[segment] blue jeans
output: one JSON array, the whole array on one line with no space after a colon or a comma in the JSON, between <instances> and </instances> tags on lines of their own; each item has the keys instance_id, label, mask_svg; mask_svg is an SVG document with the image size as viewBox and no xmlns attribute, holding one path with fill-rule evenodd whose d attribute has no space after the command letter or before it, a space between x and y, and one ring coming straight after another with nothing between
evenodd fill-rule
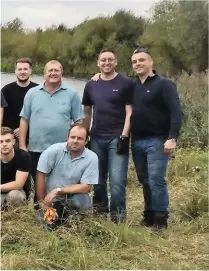
<instances>
[{"instance_id":1,"label":"blue jeans","mask_svg":"<svg viewBox=\"0 0 209 271\"><path fill-rule=\"evenodd\" d=\"M110 202L110 211L111 219L116 222L121 222L125 219L126 215L126 185L127 181L128 161L129 154L117 154L117 148L118 138L110 140L106 140L98 138L91 137L90 146L91 150L96 153L99 159L99 184L94 185L93 208L99 213L108 213L109 211L108 195L107 190L107 178L109 172L110 192L111 197Z\"/></svg>"},{"instance_id":2,"label":"blue jeans","mask_svg":"<svg viewBox=\"0 0 209 271\"><path fill-rule=\"evenodd\" d=\"M166 141L161 138L149 138L145 139L132 139L132 149L133 159L135 166L138 178L143 187L144 202L145 206L144 205L145 212L150 210L154 211L161 212L167 211L169 203L169 199L167 185L165 179L166 172L169 158L170 154L164 152L164 142Z\"/></svg>"}]
</instances>

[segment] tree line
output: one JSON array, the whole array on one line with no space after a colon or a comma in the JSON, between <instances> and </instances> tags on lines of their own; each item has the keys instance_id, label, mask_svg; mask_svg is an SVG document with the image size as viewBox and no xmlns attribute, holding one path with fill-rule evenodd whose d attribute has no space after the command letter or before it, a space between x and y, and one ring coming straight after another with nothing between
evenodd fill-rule
<instances>
[{"instance_id":1,"label":"tree line","mask_svg":"<svg viewBox=\"0 0 209 271\"><path fill-rule=\"evenodd\" d=\"M34 70L38 73L42 73L44 64L51 59L58 59L63 65L66 76L87 77L97 72L96 61L99 51L103 48L114 48L118 57L118 70L126 75L133 76L130 59L131 54L135 48L140 46L147 47L154 58L155 64L155 68L160 72L169 76L176 76L184 72L190 75L195 72L204 72L208 67L208 5L207 1L179 1L165 0L156 3L153 7L152 13L148 19L136 16L131 12L120 10L111 16L100 16L94 19L87 19L77 26L73 28L69 28L63 24L50 26L46 30L40 27L35 30L29 30L25 29L21 20L17 18L1 25L1 48L2 60L1 65L2 71L13 71L14 67L13 64L16 59L24 56L31 57L35 65Z\"/></svg>"}]
</instances>

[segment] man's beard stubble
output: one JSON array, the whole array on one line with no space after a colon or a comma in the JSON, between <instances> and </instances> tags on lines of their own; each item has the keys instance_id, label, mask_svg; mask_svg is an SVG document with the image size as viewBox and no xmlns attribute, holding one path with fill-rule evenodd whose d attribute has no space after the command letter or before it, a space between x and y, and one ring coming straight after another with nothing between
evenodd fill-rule
<instances>
[{"instance_id":1,"label":"man's beard stubble","mask_svg":"<svg viewBox=\"0 0 209 271\"><path fill-rule=\"evenodd\" d=\"M18 81L22 83L24 83L28 81L29 79L29 77L25 78L26 79L21 79L18 77L17 76Z\"/></svg>"}]
</instances>

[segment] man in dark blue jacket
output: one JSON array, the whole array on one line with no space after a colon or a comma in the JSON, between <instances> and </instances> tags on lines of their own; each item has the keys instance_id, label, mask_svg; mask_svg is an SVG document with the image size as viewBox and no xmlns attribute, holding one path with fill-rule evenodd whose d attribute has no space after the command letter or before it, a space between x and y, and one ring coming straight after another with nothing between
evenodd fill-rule
<instances>
[{"instance_id":1,"label":"man in dark blue jacket","mask_svg":"<svg viewBox=\"0 0 209 271\"><path fill-rule=\"evenodd\" d=\"M182 123L183 116L178 93L175 84L167 78L160 76L153 70L153 62L152 58L146 49L138 49L134 51L131 59L134 72L139 76L135 82L133 102L133 110L131 118L132 148L134 162L138 177L143 187L144 203L144 218L142 222L146 226L153 226L157 228L166 228L167 224L169 200L168 190L165 178L169 157L176 147L176 143Z\"/></svg>"}]
</instances>

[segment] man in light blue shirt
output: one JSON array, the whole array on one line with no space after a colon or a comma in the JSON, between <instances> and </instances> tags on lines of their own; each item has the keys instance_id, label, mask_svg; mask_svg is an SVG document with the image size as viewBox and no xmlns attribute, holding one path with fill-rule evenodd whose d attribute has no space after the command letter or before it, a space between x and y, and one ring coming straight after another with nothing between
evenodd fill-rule
<instances>
[{"instance_id":1,"label":"man in light blue shirt","mask_svg":"<svg viewBox=\"0 0 209 271\"><path fill-rule=\"evenodd\" d=\"M98 158L96 154L88 149L85 148L88 138L88 130L81 124L74 124L70 129L67 142L54 144L42 153L39 160L37 169L36 190L37 199L43 208L52 207L56 209L59 218L54 223L54 225L58 226L69 213L68 211L77 210L85 210L91 208L91 201L88 193L91 191L92 185L98 184Z\"/></svg>"},{"instance_id":2,"label":"man in light blue shirt","mask_svg":"<svg viewBox=\"0 0 209 271\"><path fill-rule=\"evenodd\" d=\"M26 143L27 132L29 126L29 142L28 149L31 154L32 160L32 169L31 173L34 180L35 180L37 164L41 153L53 144L66 141L68 135L68 131L72 123L83 119L83 115L81 103L78 93L74 90L68 87L62 83L62 79L63 69L61 63L55 60L52 60L47 63L44 70L44 74L45 84L31 88L25 96L22 110L20 114L21 118L20 123L20 128L19 145L21 149L27 150Z\"/></svg>"}]
</instances>

